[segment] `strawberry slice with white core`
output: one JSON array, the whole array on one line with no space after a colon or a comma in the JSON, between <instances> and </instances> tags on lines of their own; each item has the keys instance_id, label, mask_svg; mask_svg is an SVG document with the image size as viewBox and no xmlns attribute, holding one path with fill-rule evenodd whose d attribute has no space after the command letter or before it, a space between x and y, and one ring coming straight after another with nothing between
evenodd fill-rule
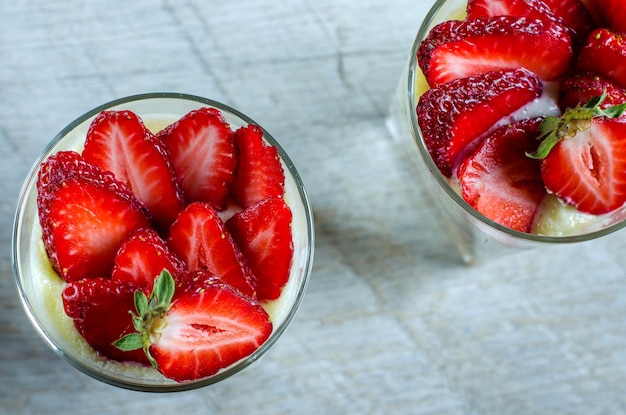
<instances>
[{"instance_id":1,"label":"strawberry slice with white core","mask_svg":"<svg viewBox=\"0 0 626 415\"><path fill-rule=\"evenodd\" d=\"M110 276L115 256L126 237L137 229L149 226L150 222L141 205L123 184L115 180L111 174L99 173L97 168L88 165L75 152L60 152L48 159L41 168L37 184L39 217L42 228L44 245L54 269L66 281L79 280L83 278L106 277Z\"/></svg>"},{"instance_id":2,"label":"strawberry slice with white core","mask_svg":"<svg viewBox=\"0 0 626 415\"><path fill-rule=\"evenodd\" d=\"M471 20L461 21L453 20L441 23L432 29L425 40L421 43L417 53L419 65L431 87L443 84L458 79L493 71L505 71L525 68L535 73L541 80L548 81L557 80L567 72L570 67L573 57L571 40L567 31L562 25L544 20L510 16L497 16L495 17L481 17Z\"/></svg>"},{"instance_id":3,"label":"strawberry slice with white core","mask_svg":"<svg viewBox=\"0 0 626 415\"><path fill-rule=\"evenodd\" d=\"M88 131L82 155L86 161L114 174L117 179L125 183L139 200L144 203L155 220L162 229L167 229L185 205L182 190L176 180L174 170L165 147L144 125L141 119L131 111L123 110L121 111L103 111L93 120Z\"/></svg>"},{"instance_id":4,"label":"strawberry slice with white core","mask_svg":"<svg viewBox=\"0 0 626 415\"><path fill-rule=\"evenodd\" d=\"M143 298L136 302L137 313L134 317L139 332L125 336L114 344L124 350L131 350L142 348L154 366L165 376L178 382L186 382L208 377L250 355L260 347L271 335L273 327L268 314L259 303L244 296L227 284L205 272L197 273L191 285L182 285L182 292L177 292L171 275L165 271L157 279L153 293L149 299Z\"/></svg>"},{"instance_id":5,"label":"strawberry slice with white core","mask_svg":"<svg viewBox=\"0 0 626 415\"><path fill-rule=\"evenodd\" d=\"M537 139L541 118L524 120L499 128L483 141L477 151L465 160L458 169L458 177L462 187L462 196L471 206L488 218L502 225L521 232L530 232L536 212L546 193L542 180L539 161L530 158L525 155L536 150L538 143Z\"/></svg>"},{"instance_id":6,"label":"strawberry slice with white core","mask_svg":"<svg viewBox=\"0 0 626 415\"><path fill-rule=\"evenodd\" d=\"M134 232L124 241L115 258L111 278L120 281L130 282L148 294L152 291L154 279L166 268L175 278L184 268L184 264L170 251L165 242L153 228L142 228Z\"/></svg>"},{"instance_id":7,"label":"strawberry slice with white core","mask_svg":"<svg viewBox=\"0 0 626 415\"><path fill-rule=\"evenodd\" d=\"M498 123L526 104L541 96L543 85L536 75L524 69L510 72L491 72L473 77L456 80L428 90L420 98L417 108L418 121L424 141L436 165L445 176L450 177L453 170L467 153L470 145L493 128Z\"/></svg>"},{"instance_id":8,"label":"strawberry slice with white core","mask_svg":"<svg viewBox=\"0 0 626 415\"><path fill-rule=\"evenodd\" d=\"M210 203L217 210L223 209L237 163L234 144L234 134L229 125L218 110L211 108L201 108L190 112L176 122L157 133L157 137L163 141L169 151L176 174L188 201L192 202L196 201Z\"/></svg>"},{"instance_id":9,"label":"strawberry slice with white core","mask_svg":"<svg viewBox=\"0 0 626 415\"><path fill-rule=\"evenodd\" d=\"M227 228L231 233L234 240L240 248L257 280L257 295L259 301L278 299L282 288L288 281L293 255L293 243L291 230L292 216L291 210L282 198L276 197L271 197L260 202L233 216L226 224Z\"/></svg>"},{"instance_id":10,"label":"strawberry slice with white core","mask_svg":"<svg viewBox=\"0 0 626 415\"><path fill-rule=\"evenodd\" d=\"M584 106L570 109L560 118L547 118L542 125L542 132L545 138L537 151L531 156L542 159L542 178L548 190L558 196L562 201L576 207L579 211L596 215L607 213L623 206L626 200L626 123L619 119L626 108L626 104L602 109L601 105L605 95L592 100Z\"/></svg>"},{"instance_id":11,"label":"strawberry slice with white core","mask_svg":"<svg viewBox=\"0 0 626 415\"><path fill-rule=\"evenodd\" d=\"M185 263L186 269L193 271L206 269L237 289L246 295L256 299L256 278L252 273L245 259L216 211L207 203L196 202L187 206L172 225L167 243L172 252Z\"/></svg>"},{"instance_id":12,"label":"strawberry slice with white core","mask_svg":"<svg viewBox=\"0 0 626 415\"><path fill-rule=\"evenodd\" d=\"M263 130L259 127L252 124L237 130L235 139L239 160L231 192L234 199L244 208L251 206L266 198L276 196L281 197L284 193L284 173L277 148L269 145L263 140Z\"/></svg>"}]
</instances>

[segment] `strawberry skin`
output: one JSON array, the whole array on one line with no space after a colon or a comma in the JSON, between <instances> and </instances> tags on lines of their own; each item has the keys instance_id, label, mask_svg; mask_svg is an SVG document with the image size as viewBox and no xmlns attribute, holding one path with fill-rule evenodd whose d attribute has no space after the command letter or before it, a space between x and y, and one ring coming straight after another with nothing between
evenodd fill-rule
<instances>
[{"instance_id":1,"label":"strawberry skin","mask_svg":"<svg viewBox=\"0 0 626 415\"><path fill-rule=\"evenodd\" d=\"M614 32L626 32L626 3L622 0L585 0L584 2L597 14L598 26L605 27Z\"/></svg>"},{"instance_id":2,"label":"strawberry skin","mask_svg":"<svg viewBox=\"0 0 626 415\"><path fill-rule=\"evenodd\" d=\"M221 210L224 206L234 174L237 162L235 155L234 134L229 125L218 110L211 108L201 108L190 112L176 122L157 134L158 138L164 142L171 156L175 171L187 199L191 202L199 201L212 204L215 209Z\"/></svg>"},{"instance_id":3,"label":"strawberry skin","mask_svg":"<svg viewBox=\"0 0 626 415\"><path fill-rule=\"evenodd\" d=\"M235 289L215 278L198 274L194 285L174 297L171 306L163 318L166 323L156 336L157 340L149 347L150 353L156 362L158 370L165 376L179 382L190 381L210 376L251 354L271 336L273 326L267 313L256 301L242 295Z\"/></svg>"},{"instance_id":4,"label":"strawberry skin","mask_svg":"<svg viewBox=\"0 0 626 415\"><path fill-rule=\"evenodd\" d=\"M37 186L39 219L42 227L44 245L55 271L66 281L79 280L83 278L106 277L110 276L115 255L125 238L136 229L149 226L150 222L141 205L123 184L115 180L111 174L99 172L97 168L88 164L75 152L61 152L50 157L42 166L39 173Z\"/></svg>"},{"instance_id":5,"label":"strawberry skin","mask_svg":"<svg viewBox=\"0 0 626 415\"><path fill-rule=\"evenodd\" d=\"M154 229L142 228L134 232L124 241L115 258L111 278L117 280L131 283L144 292L150 294L155 279L165 268L176 278L182 271L185 265L171 253L165 242Z\"/></svg>"},{"instance_id":6,"label":"strawberry skin","mask_svg":"<svg viewBox=\"0 0 626 415\"><path fill-rule=\"evenodd\" d=\"M103 111L93 120L88 131L82 155L86 161L114 174L117 179L125 183L139 200L144 203L155 220L163 229L167 229L184 205L183 193L177 181L166 149L162 142L154 137L137 115L127 110L120 111Z\"/></svg>"},{"instance_id":7,"label":"strawberry skin","mask_svg":"<svg viewBox=\"0 0 626 415\"><path fill-rule=\"evenodd\" d=\"M458 170L458 177L462 187L462 196L471 206L488 218L502 225L521 232L531 232L535 214L546 192L542 180L540 167L541 163L537 160L527 157L526 153L536 151L538 144L538 129L542 118L524 120L499 128L483 141L477 150L461 164Z\"/></svg>"},{"instance_id":8,"label":"strawberry skin","mask_svg":"<svg viewBox=\"0 0 626 415\"><path fill-rule=\"evenodd\" d=\"M281 197L272 197L262 201L233 216L226 224L234 240L240 248L257 280L257 297L259 301L278 299L282 288L288 281L294 250L291 231L292 215L291 210Z\"/></svg>"},{"instance_id":9,"label":"strawberry skin","mask_svg":"<svg viewBox=\"0 0 626 415\"><path fill-rule=\"evenodd\" d=\"M467 16L468 20L480 17L510 16L525 17L532 19L538 19L563 25L567 27L576 43L581 42L592 29L592 24L591 19L579 0L468 0L467 11Z\"/></svg>"},{"instance_id":10,"label":"strawberry skin","mask_svg":"<svg viewBox=\"0 0 626 415\"><path fill-rule=\"evenodd\" d=\"M573 138L565 138L558 142L542 163L542 177L547 189L565 202L574 206L580 211L596 215L606 213L621 207L626 201L626 178L623 174L626 170L626 124L617 119L597 118L591 119L591 126L586 130L577 132Z\"/></svg>"},{"instance_id":11,"label":"strawberry skin","mask_svg":"<svg viewBox=\"0 0 626 415\"><path fill-rule=\"evenodd\" d=\"M626 90L609 80L599 75L588 72L577 72L571 74L562 80L560 86L560 93L559 106L563 112L568 108L573 108L577 105L582 105L588 102L591 98L601 96L604 91L607 95L605 101L601 104L600 108L606 108L626 102Z\"/></svg>"},{"instance_id":12,"label":"strawberry skin","mask_svg":"<svg viewBox=\"0 0 626 415\"><path fill-rule=\"evenodd\" d=\"M242 254L215 210L208 203L194 202L187 206L172 225L167 243L171 251L182 260L187 270L194 271L206 269L220 278L224 282L233 286L245 295L256 298L256 280Z\"/></svg>"},{"instance_id":13,"label":"strawberry skin","mask_svg":"<svg viewBox=\"0 0 626 415\"><path fill-rule=\"evenodd\" d=\"M149 365L148 359L142 350L132 351L121 351L112 344L119 338L134 331L134 326L130 312L134 309L134 293L136 289L134 285L106 278L93 278L68 283L61 294L66 314L72 319L77 330L93 348L101 355L107 358L119 361L133 361Z\"/></svg>"},{"instance_id":14,"label":"strawberry skin","mask_svg":"<svg viewBox=\"0 0 626 415\"><path fill-rule=\"evenodd\" d=\"M453 20L442 23L434 27L418 49L418 62L430 86L434 87L456 79L463 78L492 71L509 70L524 68L535 73L541 79L545 81L555 80L561 77L569 68L573 58L573 52L570 36L562 25L542 20L511 16L498 16L494 17L479 17L472 20L461 21Z\"/></svg>"},{"instance_id":15,"label":"strawberry skin","mask_svg":"<svg viewBox=\"0 0 626 415\"><path fill-rule=\"evenodd\" d=\"M235 139L239 160L231 192L234 199L245 209L268 197L284 195L284 173L277 148L266 144L263 138L263 131L260 127L253 125L237 129Z\"/></svg>"},{"instance_id":16,"label":"strawberry skin","mask_svg":"<svg viewBox=\"0 0 626 415\"><path fill-rule=\"evenodd\" d=\"M597 29L590 33L585 44L580 52L576 63L577 68L581 71L591 72L605 77L613 81L623 88L626 88L626 43L622 34L616 33L606 29Z\"/></svg>"},{"instance_id":17,"label":"strawberry skin","mask_svg":"<svg viewBox=\"0 0 626 415\"><path fill-rule=\"evenodd\" d=\"M534 74L524 69L508 72L491 72L473 77L456 80L428 90L420 99L417 108L418 122L426 145L436 165L445 176L450 177L460 158L470 144L487 132L498 122L526 104L540 96L542 92L542 83Z\"/></svg>"}]
</instances>

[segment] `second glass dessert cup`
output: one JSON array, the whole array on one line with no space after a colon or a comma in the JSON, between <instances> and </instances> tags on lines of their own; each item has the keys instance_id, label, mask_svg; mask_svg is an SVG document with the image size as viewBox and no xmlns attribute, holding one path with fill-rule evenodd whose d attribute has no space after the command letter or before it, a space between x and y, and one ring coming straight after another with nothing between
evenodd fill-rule
<instances>
[{"instance_id":1,"label":"second glass dessert cup","mask_svg":"<svg viewBox=\"0 0 626 415\"><path fill-rule=\"evenodd\" d=\"M312 211L304 185L292 161L280 145L267 131L263 131L263 138L268 144L277 148L285 174L285 200L293 212L292 226L294 253L289 280L279 299L266 306L272 319L273 330L269 338L252 354L212 376L194 381L179 383L165 378L150 367L111 361L102 358L95 353L76 331L70 318L65 314L60 296L64 283L52 269L43 245L37 210L37 176L41 163L49 156L63 150L81 151L87 130L91 122L102 110L130 110L142 118L149 128L160 129L191 111L203 107L218 109L233 129L256 123L245 115L221 103L195 96L171 93L152 93L123 98L100 106L86 113L67 126L49 143L33 166L25 181L19 199L13 228L12 247L13 271L18 292L24 309L35 329L49 347L70 364L91 377L109 384L128 389L152 392L169 392L193 389L216 383L229 377L260 359L277 341L292 321L304 296L312 268L314 245L314 231Z\"/></svg>"},{"instance_id":2,"label":"second glass dessert cup","mask_svg":"<svg viewBox=\"0 0 626 415\"><path fill-rule=\"evenodd\" d=\"M410 54L391 102L387 122L387 127L394 138L413 158L417 175L440 214L440 221L457 248L463 261L468 264L481 263L486 259L508 253L554 244L565 244L589 241L612 233L626 227L626 209L623 208L603 216L578 232L561 236L544 235L520 232L501 225L484 216L467 203L436 166L427 148L418 123L416 108L420 96L429 88L418 64L417 57L418 48L434 26L447 20L456 19L461 20L465 18L466 0L437 0L427 14L420 26L411 48Z\"/></svg>"}]
</instances>

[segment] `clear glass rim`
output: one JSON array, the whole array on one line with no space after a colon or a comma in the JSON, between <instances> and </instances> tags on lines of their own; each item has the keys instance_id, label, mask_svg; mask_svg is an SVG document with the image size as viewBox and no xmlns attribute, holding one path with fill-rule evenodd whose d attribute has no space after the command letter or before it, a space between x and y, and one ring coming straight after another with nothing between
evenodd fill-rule
<instances>
[{"instance_id":1,"label":"clear glass rim","mask_svg":"<svg viewBox=\"0 0 626 415\"><path fill-rule=\"evenodd\" d=\"M500 232L505 235L530 242L566 244L587 241L607 235L626 227L626 220L622 220L601 229L582 234L562 236L552 236L527 233L514 230L495 222L481 214L469 205L449 184L432 159L425 144L417 119L415 93L416 78L418 73L417 53L421 42L427 36L438 13L448 0L437 0L428 12L419 28L411 49L408 67L408 75L405 79L407 83L405 87L405 104L408 118L410 122L410 129L421 156L432 176L438 184L459 207L474 220Z\"/></svg>"},{"instance_id":2,"label":"clear glass rim","mask_svg":"<svg viewBox=\"0 0 626 415\"><path fill-rule=\"evenodd\" d=\"M12 268L14 279L20 300L29 320L39 335L56 354L75 368L88 375L105 383L126 389L147 392L171 392L191 390L214 384L239 372L256 361L268 351L282 335L294 318L305 295L312 269L315 243L313 211L303 181L292 160L274 137L259 124L244 114L222 103L194 95L168 92L155 92L128 96L114 100L99 106L85 113L73 121L60 131L46 146L30 169L23 184L19 195L12 228ZM253 124L261 127L267 142L277 148L279 155L291 174L298 190L298 196L305 214L306 230L306 242L302 275L302 280L297 289L293 303L280 325L276 327L268 340L251 355L210 377L187 383L142 383L139 379L117 376L113 373L104 373L84 364L81 360L64 352L54 339L44 328L41 322L37 317L21 281L20 233L24 222L25 205L29 192L37 178L37 172L41 164L55 146L68 134L84 122L106 109L138 101L144 101L151 99L166 99L187 101L213 107L231 114L239 118L247 124Z\"/></svg>"}]
</instances>

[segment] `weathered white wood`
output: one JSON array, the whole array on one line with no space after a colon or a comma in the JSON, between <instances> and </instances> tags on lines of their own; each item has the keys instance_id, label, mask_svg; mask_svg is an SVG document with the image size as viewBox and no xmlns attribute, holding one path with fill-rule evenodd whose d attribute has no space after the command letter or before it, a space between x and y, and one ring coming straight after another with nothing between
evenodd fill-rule
<instances>
[{"instance_id":1,"label":"weathered white wood","mask_svg":"<svg viewBox=\"0 0 626 415\"><path fill-rule=\"evenodd\" d=\"M414 178L409 160L390 138L384 126L385 112L419 23L433 1L311 0L179 1L40 1L1 1L0 6L0 271L0 414L129 413L139 410L158 413L267 414L626 414L626 255L626 236L623 232L592 243L527 252L468 269L453 259L451 243L431 219L435 212ZM317 237L316 261L307 296L293 324L275 347L259 363L219 385L176 395L140 394L101 384L74 370L50 351L33 330L21 309L11 275L10 254L11 223L21 182L42 148L61 128L88 109L120 96L153 91L174 91L203 95L236 107L267 128L292 156L306 183L315 210Z\"/></svg>"}]
</instances>

